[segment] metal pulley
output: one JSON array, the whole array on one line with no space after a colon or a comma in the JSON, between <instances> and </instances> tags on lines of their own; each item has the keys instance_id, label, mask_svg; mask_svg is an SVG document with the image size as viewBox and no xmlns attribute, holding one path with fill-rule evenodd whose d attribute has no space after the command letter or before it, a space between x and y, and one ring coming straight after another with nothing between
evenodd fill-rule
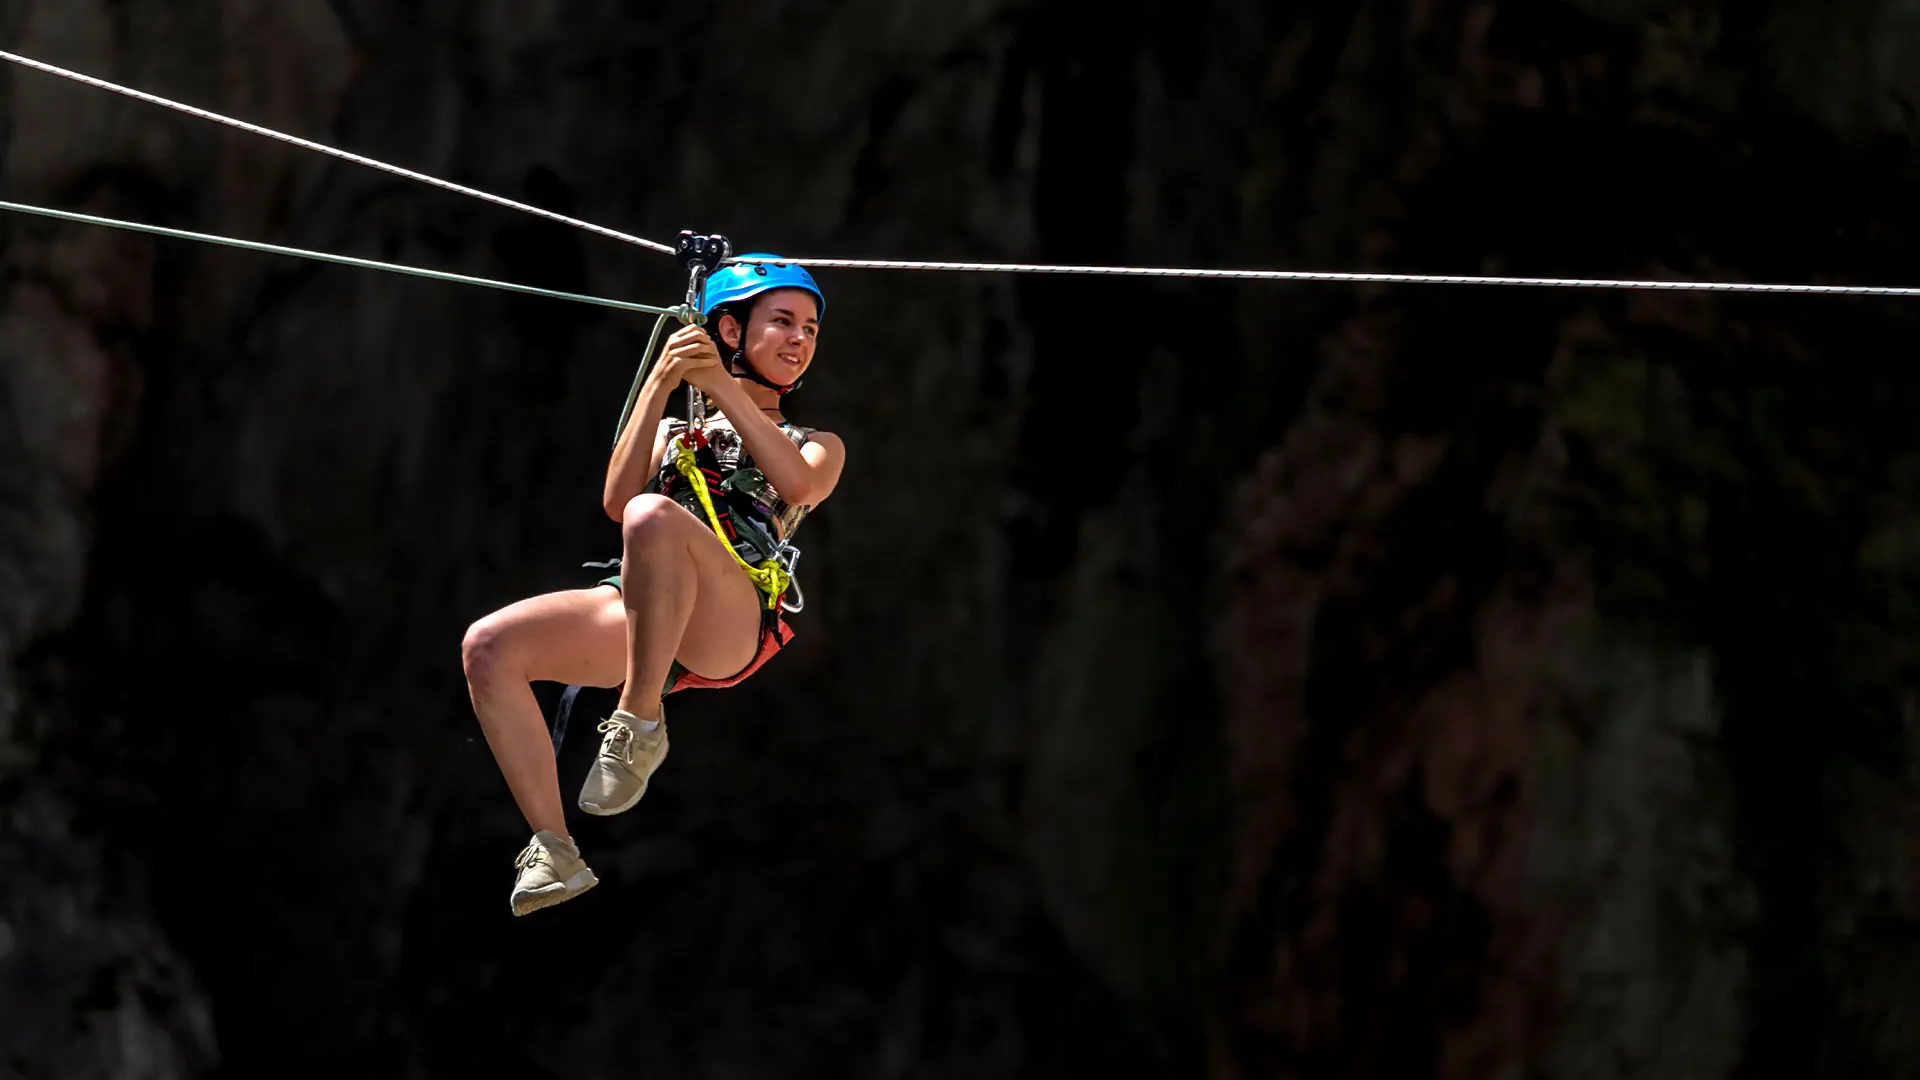
<instances>
[{"instance_id":1,"label":"metal pulley","mask_svg":"<svg viewBox=\"0 0 1920 1080\"><path fill-rule=\"evenodd\" d=\"M678 237L675 248L675 256L689 275L685 304L690 316L690 323L699 324L705 322L699 308L706 277L733 254L730 242L725 236L700 234L683 230ZM704 433L706 414L704 397L694 386L688 385L689 433Z\"/></svg>"}]
</instances>

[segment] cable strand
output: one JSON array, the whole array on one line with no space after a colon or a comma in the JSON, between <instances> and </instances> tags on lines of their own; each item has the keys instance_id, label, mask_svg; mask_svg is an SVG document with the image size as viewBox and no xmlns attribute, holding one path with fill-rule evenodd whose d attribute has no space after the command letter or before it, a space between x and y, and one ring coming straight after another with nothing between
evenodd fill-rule
<instances>
[{"instance_id":1,"label":"cable strand","mask_svg":"<svg viewBox=\"0 0 1920 1080\"><path fill-rule=\"evenodd\" d=\"M9 52L0 51L0 58L18 65L184 113L433 186L667 254L675 252L671 246L491 194L325 145L160 97Z\"/></svg>"},{"instance_id":2,"label":"cable strand","mask_svg":"<svg viewBox=\"0 0 1920 1080\"><path fill-rule=\"evenodd\" d=\"M731 258L730 263L757 264L789 263L810 268L1110 276L1265 281L1512 286L1733 292L1897 296L1920 296L1920 287L1906 287L1524 277L1299 271L950 262L747 256Z\"/></svg>"},{"instance_id":3,"label":"cable strand","mask_svg":"<svg viewBox=\"0 0 1920 1080\"><path fill-rule=\"evenodd\" d=\"M684 306L669 308L558 291L452 273L225 237L9 202L0 201L0 209L61 220L196 241L258 252L295 257L402 274L458 284L473 285L524 294L662 316L690 318L690 311Z\"/></svg>"}]
</instances>

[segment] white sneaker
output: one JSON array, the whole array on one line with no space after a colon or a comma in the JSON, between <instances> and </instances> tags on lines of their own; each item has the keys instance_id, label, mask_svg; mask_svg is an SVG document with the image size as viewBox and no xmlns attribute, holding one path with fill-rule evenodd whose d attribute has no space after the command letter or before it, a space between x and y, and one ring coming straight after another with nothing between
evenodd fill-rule
<instances>
[{"instance_id":1,"label":"white sneaker","mask_svg":"<svg viewBox=\"0 0 1920 1080\"><path fill-rule=\"evenodd\" d=\"M666 758L668 751L668 736L663 712L658 726L650 733L640 733L622 719L609 717L597 729L605 734L598 756L591 766L576 803L583 812L600 816L611 816L628 810L645 795L650 777Z\"/></svg>"},{"instance_id":2,"label":"white sneaker","mask_svg":"<svg viewBox=\"0 0 1920 1080\"><path fill-rule=\"evenodd\" d=\"M597 878L580 857L577 847L569 840L559 837L546 829L534 834L530 844L516 857L515 864L519 871L510 899L513 915L518 916L565 901L597 885Z\"/></svg>"}]
</instances>

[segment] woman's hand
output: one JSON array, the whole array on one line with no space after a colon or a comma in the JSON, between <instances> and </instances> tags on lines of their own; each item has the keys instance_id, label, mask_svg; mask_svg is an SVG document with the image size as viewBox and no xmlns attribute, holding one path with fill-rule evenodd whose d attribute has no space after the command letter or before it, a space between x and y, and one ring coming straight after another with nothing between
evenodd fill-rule
<instances>
[{"instance_id":1,"label":"woman's hand","mask_svg":"<svg viewBox=\"0 0 1920 1080\"><path fill-rule=\"evenodd\" d=\"M683 381L711 396L713 386L721 380L731 381L731 376L722 365L715 344L702 327L688 324L669 337L663 351L660 368L662 376L672 383Z\"/></svg>"}]
</instances>

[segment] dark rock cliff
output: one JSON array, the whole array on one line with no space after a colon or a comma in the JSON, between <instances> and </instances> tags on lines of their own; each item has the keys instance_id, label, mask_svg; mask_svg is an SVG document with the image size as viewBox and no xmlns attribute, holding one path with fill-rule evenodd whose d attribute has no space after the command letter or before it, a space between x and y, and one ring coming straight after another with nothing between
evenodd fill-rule
<instances>
[{"instance_id":1,"label":"dark rock cliff","mask_svg":"<svg viewBox=\"0 0 1920 1080\"><path fill-rule=\"evenodd\" d=\"M574 905L512 921L504 901L523 830L466 708L457 644L468 621L522 594L583 584L619 539L596 505L604 449L648 326L616 313L10 216L0 242L0 1074L25 1076L532 1075L1895 1077L1920 1069L1914 842L1920 811L1913 714L1920 312L1910 300L821 273L834 313L795 417L847 437L847 478L805 529L807 609L796 646L740 690L677 699L675 756L638 812L577 827L605 887ZM785 253L1873 283L1912 282L1916 17L1897 3L1244 3L664 4L32 1L0 9L4 47L657 239L694 226ZM606 295L675 300L670 260L46 76L11 69L0 82L0 189L5 198ZM579 732L561 761L570 785L592 749Z\"/></svg>"}]
</instances>

